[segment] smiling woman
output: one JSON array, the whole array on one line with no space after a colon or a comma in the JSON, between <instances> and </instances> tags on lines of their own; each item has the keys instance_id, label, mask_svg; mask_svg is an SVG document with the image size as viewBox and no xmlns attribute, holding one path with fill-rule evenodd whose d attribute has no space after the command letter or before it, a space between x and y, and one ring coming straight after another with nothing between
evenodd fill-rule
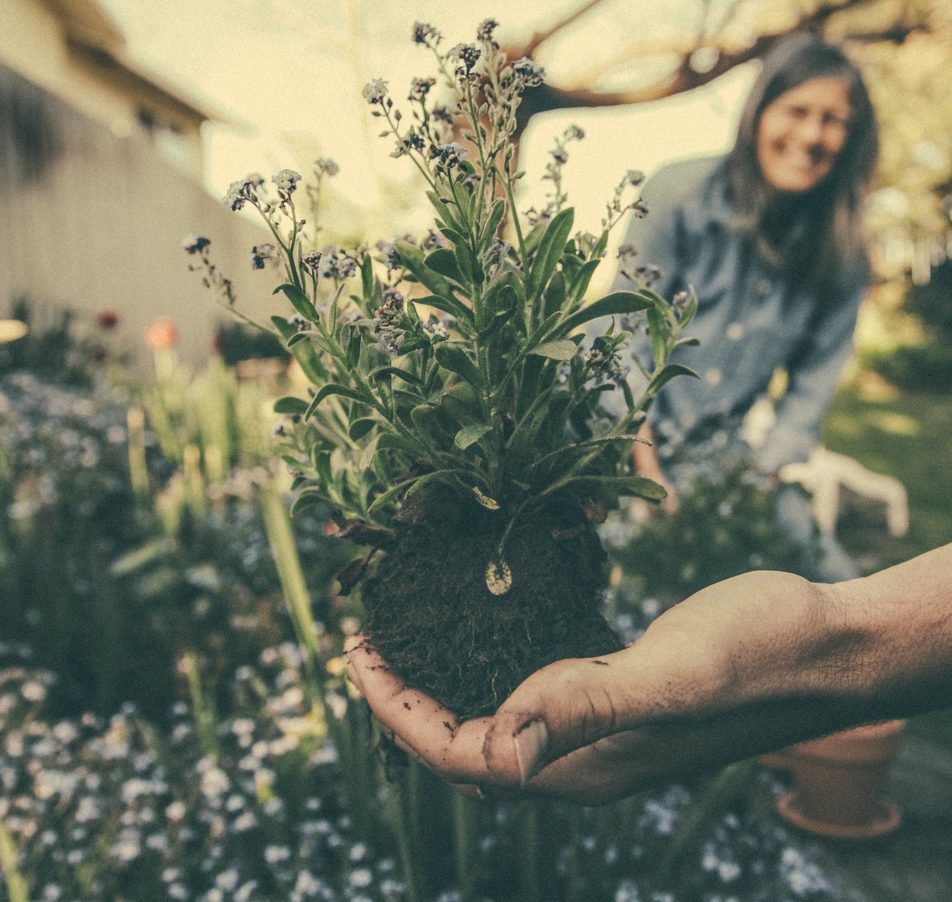
<instances>
[{"instance_id":1,"label":"smiling woman","mask_svg":"<svg viewBox=\"0 0 952 902\"><path fill-rule=\"evenodd\" d=\"M689 161L664 168L646 184L643 195L651 215L632 223L625 242L660 272L655 288L666 297L695 286L699 308L691 329L700 346L679 349L674 360L692 366L703 378L665 385L650 412L644 436L653 443L634 446L638 472L668 487L665 510L676 511L678 492L689 490L700 462L750 454L741 437L742 422L780 367L786 371L789 387L776 407L775 425L752 454L757 468L772 476L788 463L806 460L819 440L819 426L850 350L857 312L870 273L863 247L862 206L878 150L875 116L859 71L841 50L807 34L781 42L767 58L743 110L733 150L723 157ZM778 530L802 550L801 574L826 582L857 576L854 565L831 536L816 538L809 499L797 488L782 485L776 496ZM615 287L624 288L653 270L652 266L629 267L623 263ZM632 348L642 359L652 353L644 339ZM636 372L630 379L633 391L641 378Z\"/></svg>"},{"instance_id":2,"label":"smiling woman","mask_svg":"<svg viewBox=\"0 0 952 902\"><path fill-rule=\"evenodd\" d=\"M778 192L800 193L811 190L830 173L846 141L851 108L848 83L837 75L812 79L786 92L763 110L757 140L757 159L764 178Z\"/></svg>"}]
</instances>

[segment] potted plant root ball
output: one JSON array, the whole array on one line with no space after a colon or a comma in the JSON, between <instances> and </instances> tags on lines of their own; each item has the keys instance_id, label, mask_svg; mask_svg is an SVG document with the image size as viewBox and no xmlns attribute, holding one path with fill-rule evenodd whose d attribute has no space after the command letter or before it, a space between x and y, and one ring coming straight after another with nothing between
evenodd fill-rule
<instances>
[{"instance_id":1,"label":"potted plant root ball","mask_svg":"<svg viewBox=\"0 0 952 902\"><path fill-rule=\"evenodd\" d=\"M542 72L528 60L507 61L493 37L495 22L481 25L477 41L443 52L439 33L428 25L416 25L413 40L432 52L446 90L433 78L414 78L402 114L383 79L368 83L363 93L398 156L417 167L436 218L426 236L378 243L375 250L317 247L312 215L323 179L337 171L329 160L317 161L314 184L306 189L299 174L285 169L268 185L256 174L232 185L226 202L233 208L254 207L273 233L273 244L255 247L255 261L283 270L282 291L295 315L271 320L312 384L308 397L281 398L274 409L287 416L284 454L294 473L295 509L321 502L361 553L340 575L344 593L359 587L365 611L364 631L404 682L430 693L466 719L491 712L531 671L560 658L612 652L622 645L601 614L604 558L595 526L622 495L659 501L665 490L631 471L630 448L651 398L670 378L690 370L666 363L693 314L694 300L685 296L672 305L646 289L587 299L588 284L605 253L609 231L627 211L645 215L637 192L642 175L628 172L611 197L599 234L577 233L560 185L566 142L582 136L574 127L559 138L544 177L553 185L546 208L521 215L514 205L516 113L524 90L541 84ZM648 328L655 364L644 370L644 392L633 397L619 360L631 330ZM192 239L186 248L226 306L234 306L229 284L209 260L207 239ZM609 419L598 402L611 391L624 392L627 411L621 419Z\"/></svg>"}]
</instances>

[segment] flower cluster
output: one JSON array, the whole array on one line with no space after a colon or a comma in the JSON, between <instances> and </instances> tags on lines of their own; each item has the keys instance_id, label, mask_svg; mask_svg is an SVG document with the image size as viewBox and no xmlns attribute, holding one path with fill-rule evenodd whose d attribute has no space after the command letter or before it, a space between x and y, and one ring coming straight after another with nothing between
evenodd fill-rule
<instances>
[{"instance_id":1,"label":"flower cluster","mask_svg":"<svg viewBox=\"0 0 952 902\"><path fill-rule=\"evenodd\" d=\"M624 340L623 334L616 336L598 336L593 340L590 350L584 354L583 359L587 377L600 381L609 381L619 385L626 381L631 368L621 364L620 346Z\"/></svg>"},{"instance_id":2,"label":"flower cluster","mask_svg":"<svg viewBox=\"0 0 952 902\"><path fill-rule=\"evenodd\" d=\"M412 38L414 43L435 49L442 39L440 32L433 25L426 23L416 22L413 27L412 32Z\"/></svg>"},{"instance_id":3,"label":"flower cluster","mask_svg":"<svg viewBox=\"0 0 952 902\"><path fill-rule=\"evenodd\" d=\"M222 202L233 211L241 210L247 202L258 204L258 191L265 183L264 177L257 173L251 173L243 179L231 182Z\"/></svg>"},{"instance_id":4,"label":"flower cluster","mask_svg":"<svg viewBox=\"0 0 952 902\"><path fill-rule=\"evenodd\" d=\"M555 140L555 146L549 152L551 158L547 164L542 179L552 182L552 190L548 196L548 204L540 215L540 219L547 220L562 208L568 198L562 188L563 167L568 162L569 156L565 146L570 142L583 140L585 136L584 131L576 125L570 125L564 131L562 135Z\"/></svg>"},{"instance_id":5,"label":"flower cluster","mask_svg":"<svg viewBox=\"0 0 952 902\"><path fill-rule=\"evenodd\" d=\"M260 270L264 269L268 262L275 264L277 263L277 247L272 243L266 243L253 246L251 250L251 265L253 269Z\"/></svg>"},{"instance_id":6,"label":"flower cluster","mask_svg":"<svg viewBox=\"0 0 952 902\"><path fill-rule=\"evenodd\" d=\"M355 820L343 806L337 751L321 737L321 722L313 718L304 684L303 661L295 644L265 650L255 667L245 667L236 677L233 693L248 700L248 712L218 724L214 757L204 747L193 709L182 703L175 707L168 740L159 744L152 729L131 705L107 719L89 715L47 724L39 718L51 676L24 665L0 668L0 748L3 752L0 768L0 816L18 851L18 869L33 888L30 898L49 901L94 898L162 898L219 902L268 898L339 900L365 898L402 901L407 895L395 861L355 835Z\"/></svg>"},{"instance_id":7,"label":"flower cluster","mask_svg":"<svg viewBox=\"0 0 952 902\"><path fill-rule=\"evenodd\" d=\"M384 288L382 295L383 303L376 311L374 317L375 327L380 337L381 344L392 353L396 353L399 349L399 340L400 332L398 328L404 309L404 296L399 290L393 287Z\"/></svg>"},{"instance_id":8,"label":"flower cluster","mask_svg":"<svg viewBox=\"0 0 952 902\"><path fill-rule=\"evenodd\" d=\"M52 902L91 898L162 898L218 902L265 899L403 902L410 894L399 863L387 853L380 800L370 791L362 808L351 807L344 794L346 767L355 765L324 734L326 727L350 722L348 697L332 679L322 689L326 720L314 715L301 649L291 642L265 649L254 664L238 669L231 690L244 707L213 725L214 754L207 747L206 729L193 706L177 702L163 740L131 705L107 718L87 714L69 719L42 719L53 676L30 665L28 649L0 644L0 815L17 851L17 868L32 889L30 898ZM594 898L641 900L681 898L652 883L650 865L664 857L695 799L683 785L604 809L580 809L554 805L545 809L558 839L549 851L560 890L582 878ZM755 813L728 810L715 817L708 836L680 876L685 895L706 902L735 898L758 902L792 899L812 902L843 897L815 863L816 851ZM520 851L526 808L499 801L475 811L471 867L482 876L476 889L481 898L501 898L511 850ZM441 873L442 899L462 898L458 889ZM775 789L765 776L755 790L768 795ZM617 832L620 817L630 828Z\"/></svg>"}]
</instances>

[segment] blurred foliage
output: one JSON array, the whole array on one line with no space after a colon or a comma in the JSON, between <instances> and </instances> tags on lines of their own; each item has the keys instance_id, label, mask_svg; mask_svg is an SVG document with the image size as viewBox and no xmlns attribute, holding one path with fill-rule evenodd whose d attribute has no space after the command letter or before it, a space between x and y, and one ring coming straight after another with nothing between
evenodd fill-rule
<instances>
[{"instance_id":1,"label":"blurred foliage","mask_svg":"<svg viewBox=\"0 0 952 902\"><path fill-rule=\"evenodd\" d=\"M261 487L287 483L261 463L268 448L266 398L253 382L240 382L217 360L195 375L178 365L170 348L157 352L158 377L142 385L112 384L95 362L86 360L88 345L65 313L47 330L34 330L18 351L23 366L0 373L0 612L5 638L25 641L36 650L37 662L61 674L52 698L53 709L62 713L92 709L105 714L131 699L153 718L163 718L179 689L175 663L187 650L199 657L210 691L219 692L228 673L254 659L264 645L292 635L258 504ZM318 618L329 620L329 583L344 550L339 540L324 537L320 509L298 519L296 540ZM52 351L77 365L51 373L43 352ZM215 702L227 711L230 701L220 696ZM70 385L53 381L68 376Z\"/></svg>"},{"instance_id":2,"label":"blurred foliage","mask_svg":"<svg viewBox=\"0 0 952 902\"><path fill-rule=\"evenodd\" d=\"M238 321L221 323L216 330L214 338L214 345L224 363L230 366L245 360L265 358L274 358L290 360L290 356L282 342L271 332L254 329Z\"/></svg>"},{"instance_id":3,"label":"blurred foliage","mask_svg":"<svg viewBox=\"0 0 952 902\"><path fill-rule=\"evenodd\" d=\"M0 343L0 376L15 371L29 371L39 378L58 385L91 386L110 360L122 360L108 333L111 327L97 327L71 310L23 297L14 300L10 307L9 318L24 322L29 330L25 337L9 343Z\"/></svg>"},{"instance_id":4,"label":"blurred foliage","mask_svg":"<svg viewBox=\"0 0 952 902\"><path fill-rule=\"evenodd\" d=\"M737 455L730 458L701 462L688 489L679 495L678 511L672 515L635 507L635 511L602 529L611 559L624 573L624 581L632 584L627 594L655 599L665 607L710 584L754 569L797 570L803 552L779 533L774 522L774 483L754 470L743 456Z\"/></svg>"}]
</instances>

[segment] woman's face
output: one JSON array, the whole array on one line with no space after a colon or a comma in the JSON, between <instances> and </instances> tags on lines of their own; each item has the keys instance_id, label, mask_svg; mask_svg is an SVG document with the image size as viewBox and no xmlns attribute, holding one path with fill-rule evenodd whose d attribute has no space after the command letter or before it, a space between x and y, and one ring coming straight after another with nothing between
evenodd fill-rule
<instances>
[{"instance_id":1,"label":"woman's face","mask_svg":"<svg viewBox=\"0 0 952 902\"><path fill-rule=\"evenodd\" d=\"M825 76L811 79L781 94L762 111L758 127L756 145L757 159L762 174L767 183L778 192L799 193L811 190L830 172L846 141L850 116L849 87L845 79L835 76Z\"/></svg>"}]
</instances>

